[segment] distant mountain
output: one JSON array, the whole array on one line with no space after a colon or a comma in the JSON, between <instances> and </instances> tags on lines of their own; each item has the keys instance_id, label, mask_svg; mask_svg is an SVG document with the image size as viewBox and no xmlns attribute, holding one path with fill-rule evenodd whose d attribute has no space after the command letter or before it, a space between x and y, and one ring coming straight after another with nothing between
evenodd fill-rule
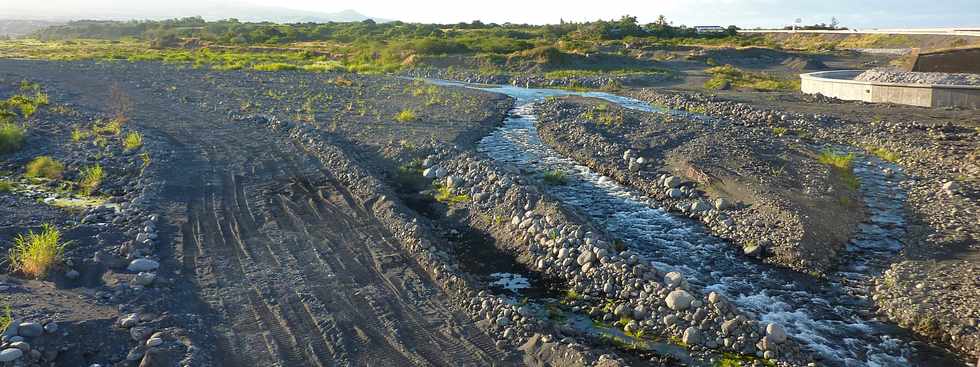
<instances>
[{"instance_id":1,"label":"distant mountain","mask_svg":"<svg viewBox=\"0 0 980 367\"><path fill-rule=\"evenodd\" d=\"M142 1L121 1L109 2L96 0L81 6L77 2L72 4L66 0L48 0L40 2L16 2L7 8L1 16L6 19L34 19L50 21L61 21L85 19L96 20L116 20L145 19L156 20L195 16L200 16L208 20L235 18L239 20L252 22L267 21L279 23L312 22L354 22L372 19L377 22L387 22L388 20L366 16L353 10L346 10L334 13L301 10L282 7L258 5L232 0L175 0L146 2Z\"/></svg>"}]
</instances>

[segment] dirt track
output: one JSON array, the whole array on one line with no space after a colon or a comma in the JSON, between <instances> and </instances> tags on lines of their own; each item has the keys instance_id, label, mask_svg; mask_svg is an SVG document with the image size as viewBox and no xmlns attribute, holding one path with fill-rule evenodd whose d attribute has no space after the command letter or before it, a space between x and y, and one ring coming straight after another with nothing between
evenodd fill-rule
<instances>
[{"instance_id":1,"label":"dirt track","mask_svg":"<svg viewBox=\"0 0 980 367\"><path fill-rule=\"evenodd\" d=\"M372 215L369 203L361 203L318 162L292 144L278 140L264 128L236 121L232 116L192 103L144 88L154 76L152 70L132 68L125 71L126 89L135 103L130 123L150 137L164 139L173 151L161 162L164 181L159 207L167 212L161 228L163 268L180 269L174 273L184 275L178 298L164 301L173 312L200 313L213 330L198 330L195 337L215 343L194 343L200 348L213 348L210 364L232 366L367 365L390 366L419 365L491 365L508 359L469 318L452 308L448 297L411 258L402 253L395 238ZM47 84L83 98L78 103L96 103L112 83L124 80L117 75L89 72L67 77L51 65L24 65L20 71L33 77L48 75ZM173 78L166 82L206 94L219 92L201 90L201 83ZM177 262L168 266L168 257Z\"/></svg>"}]
</instances>

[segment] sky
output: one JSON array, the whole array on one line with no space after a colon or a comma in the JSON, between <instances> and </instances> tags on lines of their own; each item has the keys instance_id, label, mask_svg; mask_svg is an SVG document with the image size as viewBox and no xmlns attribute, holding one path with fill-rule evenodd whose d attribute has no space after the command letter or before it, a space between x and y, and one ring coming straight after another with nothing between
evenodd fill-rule
<instances>
[{"instance_id":1,"label":"sky","mask_svg":"<svg viewBox=\"0 0 980 367\"><path fill-rule=\"evenodd\" d=\"M661 13L677 25L737 25L741 27L777 27L791 24L795 18L802 18L803 24L828 23L835 16L841 25L853 28L968 27L980 27L980 0L945 0L923 1L901 0L806 0L788 1L766 0L569 0L563 1L507 0L471 1L461 0L366 0L344 1L306 0L46 0L30 2L19 0L0 0L0 19L13 17L41 19L68 18L155 18L176 14L192 16L203 4L243 2L264 6L271 6L330 13L350 9L372 17L424 23L451 23L472 21L526 23L538 24L601 19L614 19L626 14L637 16L641 23L651 22Z\"/></svg>"}]
</instances>

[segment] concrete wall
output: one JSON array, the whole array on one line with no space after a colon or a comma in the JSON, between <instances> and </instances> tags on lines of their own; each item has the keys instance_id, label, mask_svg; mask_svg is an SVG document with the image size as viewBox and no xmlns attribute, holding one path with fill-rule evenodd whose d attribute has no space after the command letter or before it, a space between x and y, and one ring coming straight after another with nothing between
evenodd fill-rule
<instances>
[{"instance_id":1,"label":"concrete wall","mask_svg":"<svg viewBox=\"0 0 980 367\"><path fill-rule=\"evenodd\" d=\"M980 86L958 86L884 83L857 81L852 79L863 71L857 70L844 70L809 73L801 75L801 89L803 93L812 94L820 94L845 100L854 100L875 103L892 103L926 107L947 107L980 108Z\"/></svg>"},{"instance_id":2,"label":"concrete wall","mask_svg":"<svg viewBox=\"0 0 980 367\"><path fill-rule=\"evenodd\" d=\"M965 73L971 73L980 74L980 47L974 47L970 48L960 48L918 53L911 71L932 72Z\"/></svg>"}]
</instances>

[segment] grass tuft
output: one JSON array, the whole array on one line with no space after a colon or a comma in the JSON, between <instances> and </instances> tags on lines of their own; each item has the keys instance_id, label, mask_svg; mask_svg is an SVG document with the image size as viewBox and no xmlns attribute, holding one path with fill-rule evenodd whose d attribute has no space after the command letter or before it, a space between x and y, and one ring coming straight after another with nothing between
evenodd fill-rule
<instances>
[{"instance_id":1,"label":"grass tuft","mask_svg":"<svg viewBox=\"0 0 980 367\"><path fill-rule=\"evenodd\" d=\"M12 192L14 188L14 184L8 180L4 180L0 179L0 193L7 193ZM1 331L3 329L1 328L0 328Z\"/></svg>"},{"instance_id":2,"label":"grass tuft","mask_svg":"<svg viewBox=\"0 0 980 367\"><path fill-rule=\"evenodd\" d=\"M891 162L897 162L900 157L897 153L888 149L884 147L878 146L870 146L866 149L879 158L886 161Z\"/></svg>"},{"instance_id":3,"label":"grass tuft","mask_svg":"<svg viewBox=\"0 0 980 367\"><path fill-rule=\"evenodd\" d=\"M568 179L566 175L563 171L557 170L546 172L543 176L543 182L549 185L556 186L564 185L568 183Z\"/></svg>"},{"instance_id":4,"label":"grass tuft","mask_svg":"<svg viewBox=\"0 0 980 367\"><path fill-rule=\"evenodd\" d=\"M104 171L101 165L97 164L96 165L82 169L78 184L83 194L90 195L99 187L103 180L104 176Z\"/></svg>"},{"instance_id":5,"label":"grass tuft","mask_svg":"<svg viewBox=\"0 0 980 367\"><path fill-rule=\"evenodd\" d=\"M54 159L49 156L40 156L37 157L27 164L25 176L32 178L45 178L54 180L61 178L64 168L63 164Z\"/></svg>"},{"instance_id":6,"label":"grass tuft","mask_svg":"<svg viewBox=\"0 0 980 367\"><path fill-rule=\"evenodd\" d=\"M856 175L853 172L853 162L856 156L852 153L844 154L837 153L829 150L825 150L819 155L818 162L831 166L835 172L839 174L841 179L845 185L852 189L856 189L860 187L860 182Z\"/></svg>"},{"instance_id":7,"label":"grass tuft","mask_svg":"<svg viewBox=\"0 0 980 367\"><path fill-rule=\"evenodd\" d=\"M399 122L409 122L414 121L418 118L415 113L412 109L404 109L395 115L395 120Z\"/></svg>"},{"instance_id":8,"label":"grass tuft","mask_svg":"<svg viewBox=\"0 0 980 367\"><path fill-rule=\"evenodd\" d=\"M439 184L435 186L436 192L435 199L440 202L447 203L461 203L468 202L471 198L467 195L454 195L450 188L444 185Z\"/></svg>"},{"instance_id":9,"label":"grass tuft","mask_svg":"<svg viewBox=\"0 0 980 367\"><path fill-rule=\"evenodd\" d=\"M731 88L738 89L750 89L758 91L799 90L800 87L799 80L795 79L788 80L780 79L768 74L749 72L730 65L710 67L704 71L713 77L704 83L704 88L709 89L718 90Z\"/></svg>"},{"instance_id":10,"label":"grass tuft","mask_svg":"<svg viewBox=\"0 0 980 367\"><path fill-rule=\"evenodd\" d=\"M22 147L25 139L25 129L13 123L0 123L0 153L8 153L17 151Z\"/></svg>"},{"instance_id":11,"label":"grass tuft","mask_svg":"<svg viewBox=\"0 0 980 367\"><path fill-rule=\"evenodd\" d=\"M21 234L15 238L14 245L9 254L10 266L12 270L37 279L44 278L52 267L58 264L61 260L64 250L68 243L61 241L61 232L54 226L50 224L43 224L41 232L36 233L32 230L26 235Z\"/></svg>"},{"instance_id":12,"label":"grass tuft","mask_svg":"<svg viewBox=\"0 0 980 367\"><path fill-rule=\"evenodd\" d=\"M125 137L123 141L123 146L124 150L129 151L141 147L143 143L142 135L138 132L133 131L128 133Z\"/></svg>"}]
</instances>

